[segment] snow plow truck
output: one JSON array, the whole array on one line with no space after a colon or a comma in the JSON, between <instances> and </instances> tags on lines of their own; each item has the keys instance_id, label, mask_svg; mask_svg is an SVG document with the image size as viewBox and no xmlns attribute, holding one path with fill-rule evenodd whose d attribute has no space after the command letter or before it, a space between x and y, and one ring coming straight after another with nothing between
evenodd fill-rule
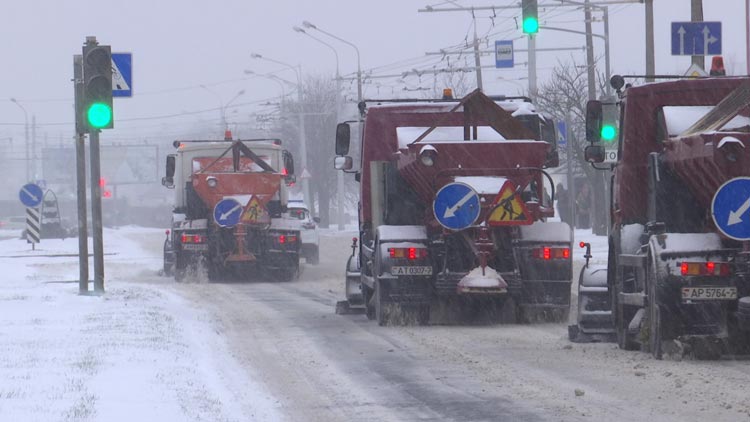
<instances>
[{"instance_id":1,"label":"snow plow truck","mask_svg":"<svg viewBox=\"0 0 750 422\"><path fill-rule=\"evenodd\" d=\"M619 94L610 101L590 101L587 106L586 128L587 138L586 160L612 172L609 249L606 267L593 265L583 270L580 279L577 324L570 327L570 340L583 341L600 334L611 333L622 349L642 349L660 360L664 354L714 359L724 354L747 353L750 337L750 127L750 77L683 79L626 87L623 76L615 75L610 82ZM614 163L604 163L606 150L616 151Z\"/></svg>"},{"instance_id":2,"label":"snow plow truck","mask_svg":"<svg viewBox=\"0 0 750 422\"><path fill-rule=\"evenodd\" d=\"M536 112L528 97L490 98L478 90L459 100L369 100L359 104L364 121L361 139L351 148L351 128L347 122L337 126L335 168L354 174L360 186L359 221L359 243L353 238L352 251L346 266L346 300L337 304L337 313L347 313L358 308L380 324L425 324L429 322L432 305L459 311L459 317L475 309L491 309L497 315L523 320L560 318L568 313L571 283L570 229L565 223L545 221L553 215L554 186L544 167L558 165L554 123Z\"/></svg>"},{"instance_id":3,"label":"snow plow truck","mask_svg":"<svg viewBox=\"0 0 750 422\"><path fill-rule=\"evenodd\" d=\"M300 234L283 223L282 214L287 212L287 185L294 182L294 165L292 155L282 148L279 139L232 140L228 132L225 141L175 141L176 153L167 156L166 173L161 184L175 190L172 226L164 243L164 271L179 281L199 269L206 269L210 280L221 278L231 274L243 278L259 275L279 280L290 280L297 276L299 271Z\"/></svg>"}]
</instances>

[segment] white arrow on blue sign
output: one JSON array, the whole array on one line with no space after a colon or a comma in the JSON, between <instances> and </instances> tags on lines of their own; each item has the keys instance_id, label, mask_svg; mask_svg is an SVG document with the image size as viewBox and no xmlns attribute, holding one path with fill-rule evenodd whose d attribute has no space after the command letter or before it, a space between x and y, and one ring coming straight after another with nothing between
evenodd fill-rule
<instances>
[{"instance_id":1,"label":"white arrow on blue sign","mask_svg":"<svg viewBox=\"0 0 750 422\"><path fill-rule=\"evenodd\" d=\"M721 22L671 22L671 55L720 55L722 50L722 27Z\"/></svg>"},{"instance_id":2,"label":"white arrow on blue sign","mask_svg":"<svg viewBox=\"0 0 750 422\"><path fill-rule=\"evenodd\" d=\"M112 53L111 57L112 61L112 93L113 97L132 97L133 82L132 79L132 53Z\"/></svg>"},{"instance_id":3,"label":"white arrow on blue sign","mask_svg":"<svg viewBox=\"0 0 750 422\"><path fill-rule=\"evenodd\" d=\"M565 121L559 121L555 124L557 125L558 135L558 144L557 142L558 147L563 147L567 146L567 126Z\"/></svg>"},{"instance_id":4,"label":"white arrow on blue sign","mask_svg":"<svg viewBox=\"0 0 750 422\"><path fill-rule=\"evenodd\" d=\"M750 207L750 178L746 177L737 177L726 182L718 189L713 198L711 206L712 217L718 229L727 236L733 239L742 241L746 240L750 240Z\"/></svg>"},{"instance_id":5,"label":"white arrow on blue sign","mask_svg":"<svg viewBox=\"0 0 750 422\"><path fill-rule=\"evenodd\" d=\"M42 188L35 184L30 183L23 186L19 192L19 198L22 203L27 207L36 207L42 202L43 196L43 192Z\"/></svg>"},{"instance_id":6,"label":"white arrow on blue sign","mask_svg":"<svg viewBox=\"0 0 750 422\"><path fill-rule=\"evenodd\" d=\"M461 230L470 227L477 219L481 211L479 197L475 190L466 184L457 182L444 185L437 193L433 205L433 211L436 218L443 227L453 230Z\"/></svg>"},{"instance_id":7,"label":"white arrow on blue sign","mask_svg":"<svg viewBox=\"0 0 750 422\"><path fill-rule=\"evenodd\" d=\"M215 205L213 214L215 222L221 227L231 228L237 225L244 210L242 205L236 200L232 198L228 198L222 200Z\"/></svg>"}]
</instances>

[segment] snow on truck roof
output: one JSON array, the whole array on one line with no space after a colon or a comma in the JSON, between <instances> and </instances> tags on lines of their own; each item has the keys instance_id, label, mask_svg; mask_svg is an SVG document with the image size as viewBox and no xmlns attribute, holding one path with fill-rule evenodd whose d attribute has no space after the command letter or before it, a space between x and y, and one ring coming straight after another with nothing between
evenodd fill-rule
<instances>
[{"instance_id":1,"label":"snow on truck roof","mask_svg":"<svg viewBox=\"0 0 750 422\"><path fill-rule=\"evenodd\" d=\"M664 106L663 109L664 118L669 136L679 136L714 108L714 106ZM748 126L750 126L750 118L740 115L738 115L722 126L721 131L730 131Z\"/></svg>"}]
</instances>

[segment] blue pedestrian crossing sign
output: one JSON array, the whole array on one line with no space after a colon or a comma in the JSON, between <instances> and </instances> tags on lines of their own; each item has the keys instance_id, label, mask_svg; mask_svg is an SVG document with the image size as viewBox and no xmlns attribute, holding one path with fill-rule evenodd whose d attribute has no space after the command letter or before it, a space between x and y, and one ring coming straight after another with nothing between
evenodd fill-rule
<instances>
[{"instance_id":1,"label":"blue pedestrian crossing sign","mask_svg":"<svg viewBox=\"0 0 750 422\"><path fill-rule=\"evenodd\" d=\"M243 206L236 200L232 198L228 198L222 200L215 205L213 214L215 222L221 227L230 228L237 225L244 210Z\"/></svg>"},{"instance_id":2,"label":"blue pedestrian crossing sign","mask_svg":"<svg viewBox=\"0 0 750 422\"><path fill-rule=\"evenodd\" d=\"M112 53L111 57L112 65L112 93L113 97L132 97L133 91L132 68L132 53Z\"/></svg>"},{"instance_id":3,"label":"blue pedestrian crossing sign","mask_svg":"<svg viewBox=\"0 0 750 422\"><path fill-rule=\"evenodd\" d=\"M468 185L463 183L455 182L443 186L437 193L433 205L433 210L435 217L440 224L444 227L451 230L461 230L469 227L474 224L479 216L481 210L479 197L476 191Z\"/></svg>"},{"instance_id":4,"label":"blue pedestrian crossing sign","mask_svg":"<svg viewBox=\"0 0 750 422\"><path fill-rule=\"evenodd\" d=\"M750 240L750 201L750 178L746 177L738 177L725 182L716 192L712 200L711 209L713 220L717 228L728 237L741 241Z\"/></svg>"},{"instance_id":5,"label":"blue pedestrian crossing sign","mask_svg":"<svg viewBox=\"0 0 750 422\"><path fill-rule=\"evenodd\" d=\"M19 194L20 201L27 207L36 207L42 202L43 196L43 191L41 187L32 183L30 183L23 186L20 191Z\"/></svg>"}]
</instances>

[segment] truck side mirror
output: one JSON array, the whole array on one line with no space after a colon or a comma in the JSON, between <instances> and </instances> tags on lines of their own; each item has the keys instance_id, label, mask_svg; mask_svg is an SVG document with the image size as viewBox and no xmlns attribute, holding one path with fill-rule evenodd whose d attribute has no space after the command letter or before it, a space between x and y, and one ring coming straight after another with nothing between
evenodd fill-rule
<instances>
[{"instance_id":1,"label":"truck side mirror","mask_svg":"<svg viewBox=\"0 0 750 422\"><path fill-rule=\"evenodd\" d=\"M174 188L174 175L176 167L176 155L171 154L166 156L166 176L162 178L162 185L168 188Z\"/></svg>"},{"instance_id":2,"label":"truck side mirror","mask_svg":"<svg viewBox=\"0 0 750 422\"><path fill-rule=\"evenodd\" d=\"M603 120L603 112L602 103L597 100L591 100L587 102L586 109L586 114L585 133L587 142L592 143L600 142L600 136Z\"/></svg>"},{"instance_id":3,"label":"truck side mirror","mask_svg":"<svg viewBox=\"0 0 750 422\"><path fill-rule=\"evenodd\" d=\"M338 170L342 170L344 171L351 170L353 166L353 162L352 157L348 156L338 156L334 158L334 168Z\"/></svg>"},{"instance_id":4,"label":"truck side mirror","mask_svg":"<svg viewBox=\"0 0 750 422\"><path fill-rule=\"evenodd\" d=\"M349 151L350 139L350 127L348 123L339 123L336 129L335 152L337 156L343 156L347 155Z\"/></svg>"},{"instance_id":5,"label":"truck side mirror","mask_svg":"<svg viewBox=\"0 0 750 422\"><path fill-rule=\"evenodd\" d=\"M603 146L599 145L590 145L585 148L584 153L584 157L587 162L592 163L600 163L604 162L605 158L605 150Z\"/></svg>"},{"instance_id":6,"label":"truck side mirror","mask_svg":"<svg viewBox=\"0 0 750 422\"><path fill-rule=\"evenodd\" d=\"M286 169L288 175L290 176L295 174L294 161L292 154L288 151L287 150L283 150L282 154L284 169Z\"/></svg>"}]
</instances>

